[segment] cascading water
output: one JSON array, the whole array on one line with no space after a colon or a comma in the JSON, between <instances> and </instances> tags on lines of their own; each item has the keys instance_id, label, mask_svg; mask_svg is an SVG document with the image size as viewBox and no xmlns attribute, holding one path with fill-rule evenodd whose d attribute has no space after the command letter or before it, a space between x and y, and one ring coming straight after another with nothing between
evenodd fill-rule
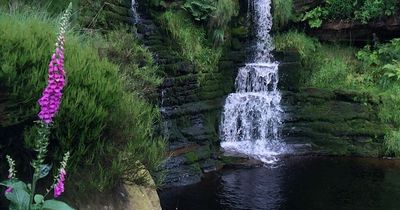
<instances>
[{"instance_id":1,"label":"cascading water","mask_svg":"<svg viewBox=\"0 0 400 210\"><path fill-rule=\"evenodd\" d=\"M256 43L254 47L254 56L250 59L252 63L247 63L244 67L240 68L235 82L236 92L229 95L226 100L224 107L220 129L221 135L221 146L226 152L243 154L263 161L270 164L276 160L275 156L283 153L288 150L287 146L281 141L279 133L283 112L280 105L281 95L277 87L278 81L278 67L279 63L274 61L271 52L273 49L272 40L269 33L272 27L271 0L255 0L251 3L251 8L254 12L253 17L256 33Z\"/></svg>"},{"instance_id":2,"label":"cascading water","mask_svg":"<svg viewBox=\"0 0 400 210\"><path fill-rule=\"evenodd\" d=\"M139 19L139 15L137 11L137 7L138 7L136 0L132 0L131 5L131 9L132 13L133 21L134 24L138 23Z\"/></svg>"}]
</instances>

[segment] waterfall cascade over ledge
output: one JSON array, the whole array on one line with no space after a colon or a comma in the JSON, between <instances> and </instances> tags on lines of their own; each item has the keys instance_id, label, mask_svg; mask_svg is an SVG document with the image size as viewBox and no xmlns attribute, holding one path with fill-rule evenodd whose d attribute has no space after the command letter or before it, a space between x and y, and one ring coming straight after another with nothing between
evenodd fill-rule
<instances>
[{"instance_id":1,"label":"waterfall cascade over ledge","mask_svg":"<svg viewBox=\"0 0 400 210\"><path fill-rule=\"evenodd\" d=\"M271 52L273 49L272 39L270 33L272 27L271 0L254 0L254 2L249 2L249 7L253 12L253 21L255 25L256 35L256 43L253 50L254 54L250 63L247 63L244 67L240 68L235 82L236 92L231 94L227 97L222 115L222 121L220 126L221 142L221 146L226 153L231 154L246 155L260 160L267 163L272 163L276 161L276 155L283 154L289 150L280 137L280 129L282 122L283 111L280 104L281 100L281 95L277 86L279 81L278 72L279 63L273 60Z\"/></svg>"}]
</instances>

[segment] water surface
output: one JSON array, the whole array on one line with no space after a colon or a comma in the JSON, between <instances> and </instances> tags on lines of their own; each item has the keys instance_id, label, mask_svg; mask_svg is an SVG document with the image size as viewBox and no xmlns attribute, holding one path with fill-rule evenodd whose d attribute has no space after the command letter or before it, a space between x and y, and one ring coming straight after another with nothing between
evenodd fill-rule
<instances>
[{"instance_id":1,"label":"water surface","mask_svg":"<svg viewBox=\"0 0 400 210\"><path fill-rule=\"evenodd\" d=\"M261 167L232 169L226 169L205 178L202 183L186 187L160 191L160 199L164 210L237 210L278 209L303 210L321 209L326 210L353 209L400 209L400 162L395 160L327 157L291 157L282 160L272 167Z\"/></svg>"}]
</instances>

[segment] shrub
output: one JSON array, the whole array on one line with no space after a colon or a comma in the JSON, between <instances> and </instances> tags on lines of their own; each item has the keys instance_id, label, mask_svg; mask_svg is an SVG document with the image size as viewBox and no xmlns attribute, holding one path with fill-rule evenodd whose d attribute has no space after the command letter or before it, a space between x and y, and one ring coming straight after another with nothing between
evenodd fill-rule
<instances>
[{"instance_id":1,"label":"shrub","mask_svg":"<svg viewBox=\"0 0 400 210\"><path fill-rule=\"evenodd\" d=\"M71 188L104 190L115 186L122 178L141 183L144 178L138 175L138 171L142 170L141 164L151 171L155 170L162 157L164 144L162 140L153 135L153 125L158 119L159 111L151 105L137 97L137 93L126 91L124 81L121 77L118 66L98 56L98 49L94 47L94 42L99 45L99 40L94 41L90 38L69 33L67 37L69 47L66 51L66 65L68 81L60 111L55 120L55 124L51 133L51 150L55 159L61 160L60 151L72 151L70 165L71 177L76 177ZM4 110L7 116L2 125L13 125L17 124L26 129L25 138L27 145L31 144L35 129L30 122L36 115L38 108L36 101L45 85L45 81L47 70L47 58L55 37L55 23L48 18L35 16L28 14L14 14L0 13L0 82L2 90L7 96L7 102L15 105Z\"/></svg>"}]
</instances>

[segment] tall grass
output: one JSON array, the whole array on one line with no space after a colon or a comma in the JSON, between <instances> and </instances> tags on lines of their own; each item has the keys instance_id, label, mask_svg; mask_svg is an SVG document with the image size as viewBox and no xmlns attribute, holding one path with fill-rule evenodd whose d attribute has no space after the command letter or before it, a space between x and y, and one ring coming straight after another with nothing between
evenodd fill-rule
<instances>
[{"instance_id":1,"label":"tall grass","mask_svg":"<svg viewBox=\"0 0 400 210\"><path fill-rule=\"evenodd\" d=\"M160 18L160 20L164 28L170 33L172 37L179 47L181 52L180 52L184 58L194 63L198 71L202 73L211 73L217 70L218 61L221 55L221 49L214 49L207 44L206 33L204 29L195 25L186 14L182 11L171 11L171 10L164 13Z\"/></svg>"},{"instance_id":2,"label":"tall grass","mask_svg":"<svg viewBox=\"0 0 400 210\"><path fill-rule=\"evenodd\" d=\"M237 16L239 12L239 4L238 0L219 0L216 4L216 8L213 13L212 13L210 18L209 23L210 32L212 33L211 38L212 36L214 46L220 46L224 43L227 30L229 25L228 25L233 17Z\"/></svg>"},{"instance_id":3,"label":"tall grass","mask_svg":"<svg viewBox=\"0 0 400 210\"><path fill-rule=\"evenodd\" d=\"M316 40L310 37L308 37L304 34L296 31L289 31L289 32L278 34L274 37L275 46L278 51L293 50L297 51L299 53L303 67L303 71L301 80L304 86L310 86L335 89L336 88L346 88L359 90L360 79L358 72L358 62L355 56L356 50L350 47L330 45L323 45ZM330 81L335 80L335 83Z\"/></svg>"},{"instance_id":4,"label":"tall grass","mask_svg":"<svg viewBox=\"0 0 400 210\"><path fill-rule=\"evenodd\" d=\"M55 159L60 159L63 152L68 150L72 152L70 168L70 189L103 191L113 187L122 180L127 180L143 184L145 177L138 176L142 164L151 171L155 171L163 156L164 147L164 141L153 134L154 123L159 119L159 110L139 97L137 90L127 91L119 66L98 55L100 48L94 46L99 46L99 40L69 32L66 39L66 58L65 65L68 80L59 114L56 118L51 133L51 151ZM13 125L18 125L24 133L26 145L29 146L34 136L31 121L36 118L38 107L36 102L46 82L47 67L56 37L56 21L45 16L26 13L18 13L10 14L0 11L0 76L1 92L7 96L5 103L10 104L4 111L7 117L2 119L1 130ZM1 151L15 154L19 151L11 151L6 149ZM104 42L104 48L108 45ZM8 145L1 145L2 148Z\"/></svg>"},{"instance_id":5,"label":"tall grass","mask_svg":"<svg viewBox=\"0 0 400 210\"><path fill-rule=\"evenodd\" d=\"M273 27L276 29L280 29L287 25L288 21L289 22L293 15L293 0L274 0L272 1L273 11Z\"/></svg>"}]
</instances>

